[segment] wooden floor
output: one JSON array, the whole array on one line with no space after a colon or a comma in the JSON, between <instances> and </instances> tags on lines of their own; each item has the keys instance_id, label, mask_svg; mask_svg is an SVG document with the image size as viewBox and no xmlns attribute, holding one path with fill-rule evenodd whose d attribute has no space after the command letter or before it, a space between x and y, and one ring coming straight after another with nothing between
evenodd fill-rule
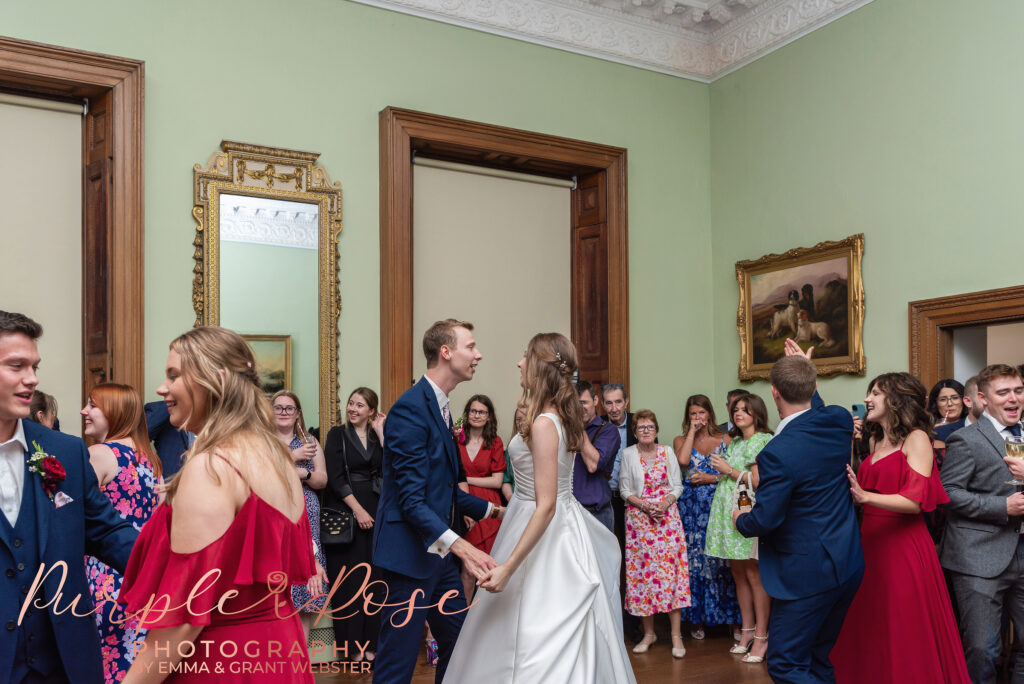
<instances>
[{"instance_id":1,"label":"wooden floor","mask_svg":"<svg viewBox=\"0 0 1024 684\"><path fill-rule=\"evenodd\" d=\"M728 650L734 643L731 637L724 630L712 631L704 641L694 640L684 631L687 654L683 659L673 659L670 652L670 642L667 624L658 626L659 638L648 653L640 655L629 654L638 684L659 684L699 682L708 684L741 682L751 684L771 684L764 664L747 664L740 661L741 656L729 654ZM317 684L371 684L372 674L339 674L316 675ZM433 684L435 670L427 664L424 651L420 653L420 659L411 682L415 684ZM471 684L498 684L494 683L466 683Z\"/></svg>"}]
</instances>

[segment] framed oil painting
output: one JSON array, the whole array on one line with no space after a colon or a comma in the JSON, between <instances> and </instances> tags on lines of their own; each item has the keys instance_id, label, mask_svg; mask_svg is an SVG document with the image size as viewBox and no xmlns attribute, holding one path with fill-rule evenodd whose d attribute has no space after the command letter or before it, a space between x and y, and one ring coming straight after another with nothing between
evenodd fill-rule
<instances>
[{"instance_id":1,"label":"framed oil painting","mask_svg":"<svg viewBox=\"0 0 1024 684\"><path fill-rule=\"evenodd\" d=\"M283 389L292 390L292 341L290 335L242 335L253 350L256 360L256 366L263 390L269 395Z\"/></svg>"},{"instance_id":2,"label":"framed oil painting","mask_svg":"<svg viewBox=\"0 0 1024 684\"><path fill-rule=\"evenodd\" d=\"M738 375L741 380L767 379L773 363L784 355L785 338L792 337L805 349L814 346L813 357L820 377L841 374L865 375L866 365L863 344L863 328L865 301L862 279L863 233L838 241L820 243L814 247L793 249L781 254L767 255L755 260L737 262L735 268L740 292L737 324L741 345L741 355Z\"/></svg>"}]
</instances>

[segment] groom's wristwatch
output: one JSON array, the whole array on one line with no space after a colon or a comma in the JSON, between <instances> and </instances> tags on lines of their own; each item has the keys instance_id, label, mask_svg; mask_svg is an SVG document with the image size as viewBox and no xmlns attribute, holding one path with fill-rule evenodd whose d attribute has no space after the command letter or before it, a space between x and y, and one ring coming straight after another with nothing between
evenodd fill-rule
<instances>
[{"instance_id":1,"label":"groom's wristwatch","mask_svg":"<svg viewBox=\"0 0 1024 684\"><path fill-rule=\"evenodd\" d=\"M490 513L489 518L493 519L497 519L499 516L499 512L500 510L498 506L492 506L492 509Z\"/></svg>"}]
</instances>

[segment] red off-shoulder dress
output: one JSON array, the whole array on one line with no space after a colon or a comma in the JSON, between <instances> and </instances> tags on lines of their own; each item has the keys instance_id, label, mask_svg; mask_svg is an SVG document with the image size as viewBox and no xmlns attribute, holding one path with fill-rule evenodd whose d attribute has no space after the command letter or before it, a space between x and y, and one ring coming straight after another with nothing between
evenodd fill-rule
<instances>
[{"instance_id":1,"label":"red off-shoulder dress","mask_svg":"<svg viewBox=\"0 0 1024 684\"><path fill-rule=\"evenodd\" d=\"M963 650L938 558L922 514L901 514L865 504L861 528L865 567L863 581L849 610L831 656L837 683L852 684L895 682L902 684L969 683ZM863 490L886 494L899 494L920 503L922 512L928 512L949 501L940 481L937 466L927 478L911 468L900 449L873 463L871 456L860 465L857 478Z\"/></svg>"},{"instance_id":2,"label":"red off-shoulder dress","mask_svg":"<svg viewBox=\"0 0 1024 684\"><path fill-rule=\"evenodd\" d=\"M167 681L235 683L240 682L314 682L300 619L290 600L290 585L305 582L315 573L311 532L305 512L296 523L252 493L222 536L197 552L182 554L170 550L171 505L160 505L142 530L131 555L118 600L131 613L139 613L145 628L152 629L188 624L204 626L193 644L185 644L183 653L196 649L171 670ZM218 605L227 592L238 592L231 595Z\"/></svg>"}]
</instances>

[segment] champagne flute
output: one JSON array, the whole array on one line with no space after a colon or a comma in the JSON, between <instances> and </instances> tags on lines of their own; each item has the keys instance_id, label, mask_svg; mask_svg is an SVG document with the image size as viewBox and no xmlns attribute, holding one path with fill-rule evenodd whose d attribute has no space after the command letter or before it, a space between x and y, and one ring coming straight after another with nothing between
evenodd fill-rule
<instances>
[{"instance_id":1,"label":"champagne flute","mask_svg":"<svg viewBox=\"0 0 1024 684\"><path fill-rule=\"evenodd\" d=\"M1012 458L1020 459L1024 460L1024 436L1010 436L1005 439L1004 444L1005 453L1007 457ZM1024 486L1024 482L1014 478L1010 483L1019 486Z\"/></svg>"}]
</instances>

